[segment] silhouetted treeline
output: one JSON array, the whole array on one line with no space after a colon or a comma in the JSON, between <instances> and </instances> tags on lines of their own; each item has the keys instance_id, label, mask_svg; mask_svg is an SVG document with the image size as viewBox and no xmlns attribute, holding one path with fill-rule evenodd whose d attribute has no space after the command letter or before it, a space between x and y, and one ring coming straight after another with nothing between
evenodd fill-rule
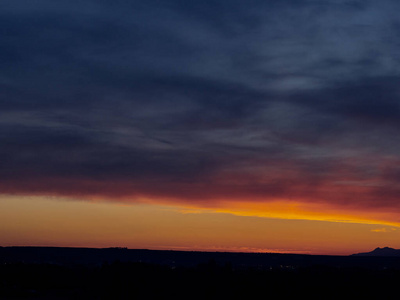
<instances>
[{"instance_id":1,"label":"silhouetted treeline","mask_svg":"<svg viewBox=\"0 0 400 300\"><path fill-rule=\"evenodd\" d=\"M227 299L231 298L238 299L270 299L305 296L317 299L339 299L346 297L356 299L376 297L390 299L398 297L397 288L400 278L400 270L394 269L383 269L379 270L355 267L343 268L319 265L296 268L282 268L258 269L253 267L234 269L230 263L218 264L214 259L193 267L174 267L158 264L123 262L105 263L100 266L77 265L71 266L48 264L16 263L0 264L0 299L135 299L141 297L147 299Z\"/></svg>"}]
</instances>

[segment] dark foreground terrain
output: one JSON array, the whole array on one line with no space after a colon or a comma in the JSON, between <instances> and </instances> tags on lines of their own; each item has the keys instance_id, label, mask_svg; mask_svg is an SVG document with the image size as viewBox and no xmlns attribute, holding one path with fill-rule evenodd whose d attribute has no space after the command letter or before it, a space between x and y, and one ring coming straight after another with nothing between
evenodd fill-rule
<instances>
[{"instance_id":1,"label":"dark foreground terrain","mask_svg":"<svg viewBox=\"0 0 400 300\"><path fill-rule=\"evenodd\" d=\"M360 257L269 254L221 253L163 251L116 249L76 249L68 248L0 247L0 299L162 299L166 298L193 299L256 299L278 299L305 296L317 299L340 299L344 298L363 299L383 298L390 299L398 299L398 287L400 280L400 257Z\"/></svg>"}]
</instances>

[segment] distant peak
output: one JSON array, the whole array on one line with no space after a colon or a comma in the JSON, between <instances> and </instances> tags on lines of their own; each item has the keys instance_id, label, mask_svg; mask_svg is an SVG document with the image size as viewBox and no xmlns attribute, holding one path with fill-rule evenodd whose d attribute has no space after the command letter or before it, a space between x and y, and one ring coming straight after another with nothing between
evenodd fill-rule
<instances>
[{"instance_id":1,"label":"distant peak","mask_svg":"<svg viewBox=\"0 0 400 300\"><path fill-rule=\"evenodd\" d=\"M382 247L384 248L378 247L373 250L374 251L363 253L359 253L354 255L363 256L400 256L400 250L388 247Z\"/></svg>"},{"instance_id":2,"label":"distant peak","mask_svg":"<svg viewBox=\"0 0 400 300\"><path fill-rule=\"evenodd\" d=\"M373 251L378 250L395 250L395 249L388 247L384 247L382 248L378 247Z\"/></svg>"}]
</instances>

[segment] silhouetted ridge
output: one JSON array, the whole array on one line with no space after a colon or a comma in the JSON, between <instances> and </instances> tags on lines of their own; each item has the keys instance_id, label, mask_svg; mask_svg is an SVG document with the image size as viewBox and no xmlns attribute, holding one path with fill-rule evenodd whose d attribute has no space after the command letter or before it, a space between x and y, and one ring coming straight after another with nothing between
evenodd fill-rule
<instances>
[{"instance_id":1,"label":"silhouetted ridge","mask_svg":"<svg viewBox=\"0 0 400 300\"><path fill-rule=\"evenodd\" d=\"M293 299L297 298L320 299L341 299L345 297L352 299L391 299L397 292L400 279L400 257L298 255L294 254L168 251L113 248L98 249L82 248L28 247L0 247L0 299L49 299L53 300L76 299L136 299L144 295L149 299L255 299L262 295L267 299ZM373 252L388 252L391 248L377 248Z\"/></svg>"},{"instance_id":2,"label":"silhouetted ridge","mask_svg":"<svg viewBox=\"0 0 400 300\"><path fill-rule=\"evenodd\" d=\"M400 249L394 249L389 247L385 247L383 248L377 247L377 248L370 252L361 253L355 254L352 255L355 256L376 256L395 257L400 257Z\"/></svg>"}]
</instances>

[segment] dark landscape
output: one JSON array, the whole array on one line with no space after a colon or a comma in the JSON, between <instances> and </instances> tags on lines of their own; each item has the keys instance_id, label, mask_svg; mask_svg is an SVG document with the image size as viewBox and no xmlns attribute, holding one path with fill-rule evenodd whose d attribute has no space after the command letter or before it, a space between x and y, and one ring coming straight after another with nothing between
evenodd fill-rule
<instances>
[{"instance_id":1,"label":"dark landscape","mask_svg":"<svg viewBox=\"0 0 400 300\"><path fill-rule=\"evenodd\" d=\"M133 299L137 297L156 298L172 297L189 299L194 298L261 298L265 299L286 297L309 296L322 299L339 299L343 296L359 299L373 295L389 299L397 297L396 289L400 278L400 260L399 251L389 248L378 248L371 252L347 256L333 256L263 253L197 252L178 251L134 250L123 248L94 249L90 248L14 247L0 247L0 299Z\"/></svg>"}]
</instances>

